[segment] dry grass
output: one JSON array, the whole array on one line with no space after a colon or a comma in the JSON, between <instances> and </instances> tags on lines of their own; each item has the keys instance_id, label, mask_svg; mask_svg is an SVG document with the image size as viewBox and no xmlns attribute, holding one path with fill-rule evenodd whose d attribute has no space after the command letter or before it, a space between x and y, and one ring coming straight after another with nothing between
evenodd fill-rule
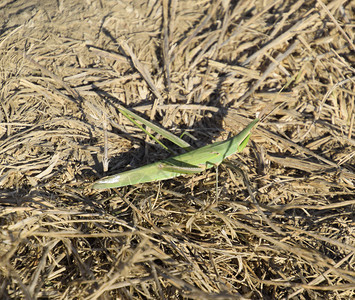
<instances>
[{"instance_id":1,"label":"dry grass","mask_svg":"<svg viewBox=\"0 0 355 300\"><path fill-rule=\"evenodd\" d=\"M355 78L354 65L354 1L328 1L189 1L181 0L143 1L65 1L7 0L0 3L0 80L1 84L0 131L0 225L0 298L99 299L352 299L355 290L354 185L355 180L354 121ZM170 155L151 143L144 143L145 135L118 114L117 107L120 103L131 108L177 134L187 129L198 139L193 145L198 146L227 137L228 132L236 132L257 115L272 112L253 134L252 141L238 158L252 183L254 201L240 178L230 168L219 168L220 194L216 203L214 186L216 178L214 170L193 176L184 176L171 180L107 191L93 191L89 184L103 176L104 132L106 126L108 137L109 175L129 167L137 167ZM294 81L281 91L293 76Z\"/></svg>"}]
</instances>

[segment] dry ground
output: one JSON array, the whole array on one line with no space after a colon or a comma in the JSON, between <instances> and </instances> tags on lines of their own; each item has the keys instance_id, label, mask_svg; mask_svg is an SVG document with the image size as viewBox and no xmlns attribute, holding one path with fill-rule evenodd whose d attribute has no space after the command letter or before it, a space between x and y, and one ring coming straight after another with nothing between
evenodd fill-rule
<instances>
[{"instance_id":1,"label":"dry ground","mask_svg":"<svg viewBox=\"0 0 355 300\"><path fill-rule=\"evenodd\" d=\"M355 287L354 188L355 177L354 136L355 63L354 49L354 1L255 0L239 1L138 0L134 1L106 0L2 0L0 4L0 186L0 298L55 299L352 299ZM178 135L186 129L197 139L186 138L196 147L234 134L256 116L267 116L255 131L247 149L232 158L243 163L251 183L251 193L232 168L220 168L218 202L215 193L216 170L169 180L105 191L91 190L91 183L104 175L103 168L105 131L108 139L109 175L170 156L121 116L116 109L120 103Z\"/></svg>"}]
</instances>

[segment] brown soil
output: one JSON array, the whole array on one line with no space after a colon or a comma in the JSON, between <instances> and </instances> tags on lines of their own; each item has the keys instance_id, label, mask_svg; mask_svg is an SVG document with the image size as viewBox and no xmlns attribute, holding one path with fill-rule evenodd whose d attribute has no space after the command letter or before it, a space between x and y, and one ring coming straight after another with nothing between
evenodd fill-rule
<instances>
[{"instance_id":1,"label":"brown soil","mask_svg":"<svg viewBox=\"0 0 355 300\"><path fill-rule=\"evenodd\" d=\"M355 188L354 112L355 92L354 1L308 1L152 0L121 1L117 0L5 0L0 2L0 187L0 298L51 299L352 299L355 291ZM170 155L117 112L120 104L178 135L187 130L196 140L186 137L196 148L236 133L257 116L263 118L243 152L232 157L231 164L241 163L250 183L230 166L218 168L218 197L215 190L216 173L214 169L165 181L101 191L91 189L91 183L107 174L113 174L165 158ZM104 173L105 147L108 151L108 171Z\"/></svg>"}]
</instances>

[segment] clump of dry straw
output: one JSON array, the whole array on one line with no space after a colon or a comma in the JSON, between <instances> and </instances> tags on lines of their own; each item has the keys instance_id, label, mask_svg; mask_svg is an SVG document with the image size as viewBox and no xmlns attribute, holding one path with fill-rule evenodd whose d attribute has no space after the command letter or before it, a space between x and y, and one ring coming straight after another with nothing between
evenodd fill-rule
<instances>
[{"instance_id":1,"label":"clump of dry straw","mask_svg":"<svg viewBox=\"0 0 355 300\"><path fill-rule=\"evenodd\" d=\"M0 3L0 185L0 299L352 299L355 290L354 185L355 178L354 123L355 75L354 68L354 1L273 1L239 1L135 0L67 1L5 0ZM108 159L108 175L163 159L170 156L118 113L118 105L124 105L177 135L187 130L196 140L188 140L196 147L227 138L228 133L235 134L258 115L267 116L254 132L247 148L231 160L240 161L247 178L243 178L230 167L220 167L218 171L219 195L215 195L216 172L212 170L194 175L186 175L171 180L105 191L91 190L91 183L104 175L102 161Z\"/></svg>"}]
</instances>

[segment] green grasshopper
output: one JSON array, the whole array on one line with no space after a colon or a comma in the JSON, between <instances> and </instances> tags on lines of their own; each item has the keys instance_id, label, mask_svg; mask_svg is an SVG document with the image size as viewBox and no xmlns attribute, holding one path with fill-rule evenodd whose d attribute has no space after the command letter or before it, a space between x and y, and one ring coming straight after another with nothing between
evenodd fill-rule
<instances>
[{"instance_id":1,"label":"green grasshopper","mask_svg":"<svg viewBox=\"0 0 355 300\"><path fill-rule=\"evenodd\" d=\"M220 164L227 157L237 152L241 152L247 144L253 127L259 122L259 119L255 119L244 129L237 135L221 142L216 142L180 155L176 156L157 162L143 166L139 168L127 171L114 175L103 178L95 182L93 186L94 189L101 189L121 187L129 185L169 179L185 174L190 174L200 172L212 167ZM131 116L138 117L134 113L129 111L122 107L120 111ZM139 117L140 121L148 125L153 123ZM160 128L159 132L164 136L165 130ZM176 139L180 139L175 136Z\"/></svg>"}]
</instances>

